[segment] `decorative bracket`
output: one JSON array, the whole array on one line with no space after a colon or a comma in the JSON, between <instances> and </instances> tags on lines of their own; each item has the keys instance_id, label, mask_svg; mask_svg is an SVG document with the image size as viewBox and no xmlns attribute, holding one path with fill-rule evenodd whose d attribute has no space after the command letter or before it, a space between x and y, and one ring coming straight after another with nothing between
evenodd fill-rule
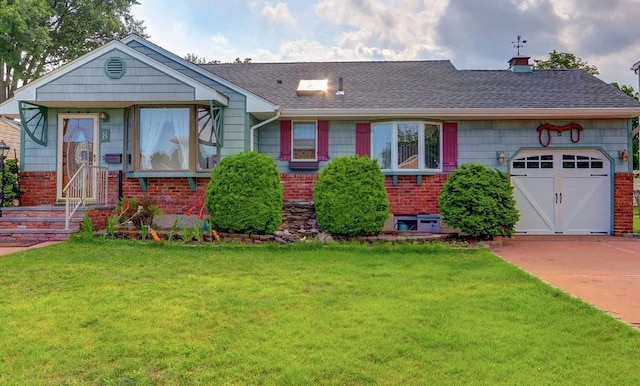
<instances>
[{"instance_id":1,"label":"decorative bracket","mask_svg":"<svg viewBox=\"0 0 640 386\"><path fill-rule=\"evenodd\" d=\"M570 138L572 143L578 143L580 140L581 132L584 128L579 124L575 123L571 123L563 126L559 126L548 124L542 124L537 128L540 146L547 147L551 142L551 131L559 132L558 133L560 136L563 131L570 131ZM543 136L543 132L547 134Z\"/></svg>"},{"instance_id":2,"label":"decorative bracket","mask_svg":"<svg viewBox=\"0 0 640 386\"><path fill-rule=\"evenodd\" d=\"M44 106L37 105L19 100L18 105L22 128L28 136L37 144L46 147L47 143L48 130L47 121L48 109Z\"/></svg>"}]
</instances>

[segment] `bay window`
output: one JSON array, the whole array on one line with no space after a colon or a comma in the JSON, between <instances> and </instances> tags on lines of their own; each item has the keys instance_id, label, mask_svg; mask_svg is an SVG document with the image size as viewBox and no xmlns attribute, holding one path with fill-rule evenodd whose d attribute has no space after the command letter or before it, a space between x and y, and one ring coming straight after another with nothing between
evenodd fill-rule
<instances>
[{"instance_id":1,"label":"bay window","mask_svg":"<svg viewBox=\"0 0 640 386\"><path fill-rule=\"evenodd\" d=\"M220 145L218 141L220 121L213 118L210 106L188 105L186 106L168 106L164 107L148 106L136 106L134 110L135 118L127 120L129 134L127 148L132 150L135 160L131 166L134 172L185 172L210 171L217 163Z\"/></svg>"},{"instance_id":2,"label":"bay window","mask_svg":"<svg viewBox=\"0 0 640 386\"><path fill-rule=\"evenodd\" d=\"M399 171L442 171L441 124L421 121L410 122L385 122L372 124L371 136L372 140L372 157L377 159L382 170Z\"/></svg>"}]
</instances>

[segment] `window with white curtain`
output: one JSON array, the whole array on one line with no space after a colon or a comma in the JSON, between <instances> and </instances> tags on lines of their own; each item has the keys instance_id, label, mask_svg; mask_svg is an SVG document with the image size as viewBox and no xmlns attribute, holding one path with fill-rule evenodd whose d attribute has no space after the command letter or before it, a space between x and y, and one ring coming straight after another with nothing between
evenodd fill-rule
<instances>
[{"instance_id":1,"label":"window with white curtain","mask_svg":"<svg viewBox=\"0 0 640 386\"><path fill-rule=\"evenodd\" d=\"M141 171L184 170L189 170L190 116L191 109L179 107L165 108L146 108L140 108L139 122L140 132L140 163L139 167Z\"/></svg>"},{"instance_id":2,"label":"window with white curtain","mask_svg":"<svg viewBox=\"0 0 640 386\"><path fill-rule=\"evenodd\" d=\"M128 133L135 132L133 136L128 138L128 148L132 142L135 149L137 163L133 163L133 171L149 172L178 171L190 171L207 172L214 168L217 163L220 145L217 139L218 133L214 133L214 123L209 106L169 106L165 107L135 106L136 123L133 127L131 122L127 121ZM216 121L216 126L221 123Z\"/></svg>"}]
</instances>

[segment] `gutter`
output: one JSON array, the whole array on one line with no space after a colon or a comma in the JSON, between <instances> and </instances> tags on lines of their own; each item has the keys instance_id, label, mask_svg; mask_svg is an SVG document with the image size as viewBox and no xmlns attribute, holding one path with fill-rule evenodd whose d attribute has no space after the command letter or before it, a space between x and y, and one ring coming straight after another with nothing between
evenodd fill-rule
<instances>
[{"instance_id":1,"label":"gutter","mask_svg":"<svg viewBox=\"0 0 640 386\"><path fill-rule=\"evenodd\" d=\"M272 117L255 125L250 128L250 151L254 151L254 134L255 130L276 120L280 118L282 111L280 107L276 105L275 111L276 115Z\"/></svg>"}]
</instances>

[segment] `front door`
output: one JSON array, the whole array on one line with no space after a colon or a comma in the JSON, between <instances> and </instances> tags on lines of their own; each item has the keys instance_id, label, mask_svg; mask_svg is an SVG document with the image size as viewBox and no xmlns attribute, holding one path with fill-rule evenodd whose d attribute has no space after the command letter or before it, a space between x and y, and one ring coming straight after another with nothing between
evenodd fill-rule
<instances>
[{"instance_id":1,"label":"front door","mask_svg":"<svg viewBox=\"0 0 640 386\"><path fill-rule=\"evenodd\" d=\"M63 189L80 168L83 163L90 167L96 161L98 154L98 144L96 140L98 137L98 114L62 114L58 118L58 153L57 196L59 200L66 198Z\"/></svg>"}]
</instances>

